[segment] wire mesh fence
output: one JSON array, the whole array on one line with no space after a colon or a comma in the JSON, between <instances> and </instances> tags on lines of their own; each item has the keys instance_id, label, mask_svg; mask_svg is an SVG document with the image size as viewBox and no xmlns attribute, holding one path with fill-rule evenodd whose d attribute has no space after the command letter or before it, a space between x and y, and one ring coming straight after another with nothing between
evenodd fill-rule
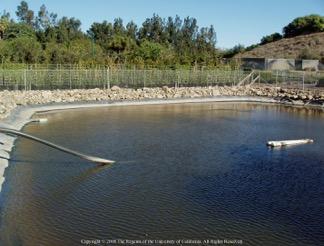
<instances>
[{"instance_id":1,"label":"wire mesh fence","mask_svg":"<svg viewBox=\"0 0 324 246\"><path fill-rule=\"evenodd\" d=\"M261 81L265 83L277 86L292 87L313 87L317 85L319 81L319 80L324 78L324 73L319 71L315 72L309 71L295 71L285 70L281 71L277 70L278 71L261 71L260 73L261 77Z\"/></svg>"},{"instance_id":2,"label":"wire mesh fence","mask_svg":"<svg viewBox=\"0 0 324 246\"><path fill-rule=\"evenodd\" d=\"M65 89L98 88L109 88L115 85L120 87L131 88L153 87L164 86L202 86L225 85L233 85L242 79L246 73L240 70L230 70L226 71L220 70L181 70L135 69L124 69L108 68L106 69L20 69L16 70L8 69L0 69L0 89L6 89L17 90L21 89L26 90L49 89Z\"/></svg>"},{"instance_id":3,"label":"wire mesh fence","mask_svg":"<svg viewBox=\"0 0 324 246\"><path fill-rule=\"evenodd\" d=\"M275 86L298 87L307 87L314 86L318 83L319 79L324 78L324 73L316 72L292 71L252 71L252 76L250 71L237 70L203 69L189 69L177 70L167 69L163 70L159 69L138 69L134 68L130 69L111 67L96 69L82 69L78 68L66 69L59 66L54 69L37 69L33 68L17 69L0 69L0 89L17 90L34 90L57 89L76 89L99 88L109 88L115 85L126 88L161 87L161 86L178 87L227 85L228 86L240 85L244 79L244 84L261 83Z\"/></svg>"}]
</instances>

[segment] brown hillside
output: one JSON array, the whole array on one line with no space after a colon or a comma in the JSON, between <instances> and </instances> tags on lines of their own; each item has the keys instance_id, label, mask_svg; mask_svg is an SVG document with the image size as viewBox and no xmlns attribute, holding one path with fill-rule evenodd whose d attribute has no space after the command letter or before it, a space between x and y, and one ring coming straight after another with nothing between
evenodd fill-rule
<instances>
[{"instance_id":1,"label":"brown hillside","mask_svg":"<svg viewBox=\"0 0 324 246\"><path fill-rule=\"evenodd\" d=\"M303 59L315 59L324 60L324 32L319 32L321 33L317 33L289 38L282 39L278 41L266 44L253 49L253 50L242 53L235 56L236 57L241 57L252 58L256 57L261 58L289 58L298 59L302 55L307 56Z\"/></svg>"}]
</instances>

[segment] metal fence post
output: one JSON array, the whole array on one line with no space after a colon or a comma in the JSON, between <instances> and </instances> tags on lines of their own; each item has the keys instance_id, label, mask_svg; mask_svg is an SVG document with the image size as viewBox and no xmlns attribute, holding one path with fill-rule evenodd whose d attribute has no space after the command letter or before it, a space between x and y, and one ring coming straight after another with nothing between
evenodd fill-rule
<instances>
[{"instance_id":1,"label":"metal fence post","mask_svg":"<svg viewBox=\"0 0 324 246\"><path fill-rule=\"evenodd\" d=\"M146 68L144 68L143 75L143 89L145 87L146 81Z\"/></svg>"},{"instance_id":2,"label":"metal fence post","mask_svg":"<svg viewBox=\"0 0 324 246\"><path fill-rule=\"evenodd\" d=\"M119 67L116 67L115 70L116 77L115 75L116 79L116 83L119 87L120 86L119 83Z\"/></svg>"},{"instance_id":3,"label":"metal fence post","mask_svg":"<svg viewBox=\"0 0 324 246\"><path fill-rule=\"evenodd\" d=\"M109 66L108 66L106 71L107 75L107 89L110 89L110 83L109 70Z\"/></svg>"},{"instance_id":4,"label":"metal fence post","mask_svg":"<svg viewBox=\"0 0 324 246\"><path fill-rule=\"evenodd\" d=\"M177 88L180 87L181 77L181 71L179 71L178 75Z\"/></svg>"},{"instance_id":5,"label":"metal fence post","mask_svg":"<svg viewBox=\"0 0 324 246\"><path fill-rule=\"evenodd\" d=\"M304 92L305 84L305 72L304 70L302 77L302 88Z\"/></svg>"},{"instance_id":6,"label":"metal fence post","mask_svg":"<svg viewBox=\"0 0 324 246\"><path fill-rule=\"evenodd\" d=\"M61 86L62 82L62 68L60 63L59 70L59 83Z\"/></svg>"},{"instance_id":7,"label":"metal fence post","mask_svg":"<svg viewBox=\"0 0 324 246\"><path fill-rule=\"evenodd\" d=\"M135 80L135 66L133 66L133 71L131 73L132 81L132 85L134 88Z\"/></svg>"},{"instance_id":8,"label":"metal fence post","mask_svg":"<svg viewBox=\"0 0 324 246\"><path fill-rule=\"evenodd\" d=\"M70 67L69 74L69 86L71 90L72 87L72 72Z\"/></svg>"},{"instance_id":9,"label":"metal fence post","mask_svg":"<svg viewBox=\"0 0 324 246\"><path fill-rule=\"evenodd\" d=\"M32 81L31 83L32 80L30 79L28 81L27 79L28 85L29 88L27 89L31 90L32 86L31 85ZM29 69L25 70L27 71L27 77L29 72L30 75L31 70L27 70ZM30 76L28 77L30 78Z\"/></svg>"},{"instance_id":10,"label":"metal fence post","mask_svg":"<svg viewBox=\"0 0 324 246\"><path fill-rule=\"evenodd\" d=\"M25 68L24 73L24 83L25 91L27 91L27 71Z\"/></svg>"}]
</instances>

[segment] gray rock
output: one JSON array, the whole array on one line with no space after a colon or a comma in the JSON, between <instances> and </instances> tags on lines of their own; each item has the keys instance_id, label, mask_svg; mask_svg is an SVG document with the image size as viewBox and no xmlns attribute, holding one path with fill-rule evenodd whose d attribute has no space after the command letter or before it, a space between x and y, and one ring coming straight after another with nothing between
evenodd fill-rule
<instances>
[{"instance_id":1,"label":"gray rock","mask_svg":"<svg viewBox=\"0 0 324 246\"><path fill-rule=\"evenodd\" d=\"M120 87L119 87L115 85L111 87L111 91L119 91L120 89Z\"/></svg>"}]
</instances>

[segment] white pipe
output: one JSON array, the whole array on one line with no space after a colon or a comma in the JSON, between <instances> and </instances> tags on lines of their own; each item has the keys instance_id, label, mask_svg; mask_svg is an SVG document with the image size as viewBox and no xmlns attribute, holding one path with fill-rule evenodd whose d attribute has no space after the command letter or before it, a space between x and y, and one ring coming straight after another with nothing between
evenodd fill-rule
<instances>
[{"instance_id":1,"label":"white pipe","mask_svg":"<svg viewBox=\"0 0 324 246\"><path fill-rule=\"evenodd\" d=\"M46 118L34 118L36 119L31 119L27 122L29 123L34 122L41 123L45 123L49 120Z\"/></svg>"},{"instance_id":2,"label":"white pipe","mask_svg":"<svg viewBox=\"0 0 324 246\"><path fill-rule=\"evenodd\" d=\"M300 144L312 143L315 142L311 139L301 139L299 140L289 140L273 141L269 141L267 142L267 146L274 147L280 147L284 146Z\"/></svg>"},{"instance_id":3,"label":"white pipe","mask_svg":"<svg viewBox=\"0 0 324 246\"><path fill-rule=\"evenodd\" d=\"M51 147L62 151L79 157L96 163L101 165L110 164L114 163L115 161L105 159L97 157L87 155L70 149L61 146L50 142L19 131L13 129L5 128L0 127L0 132L8 134L10 134L23 137L46 145Z\"/></svg>"}]
</instances>

